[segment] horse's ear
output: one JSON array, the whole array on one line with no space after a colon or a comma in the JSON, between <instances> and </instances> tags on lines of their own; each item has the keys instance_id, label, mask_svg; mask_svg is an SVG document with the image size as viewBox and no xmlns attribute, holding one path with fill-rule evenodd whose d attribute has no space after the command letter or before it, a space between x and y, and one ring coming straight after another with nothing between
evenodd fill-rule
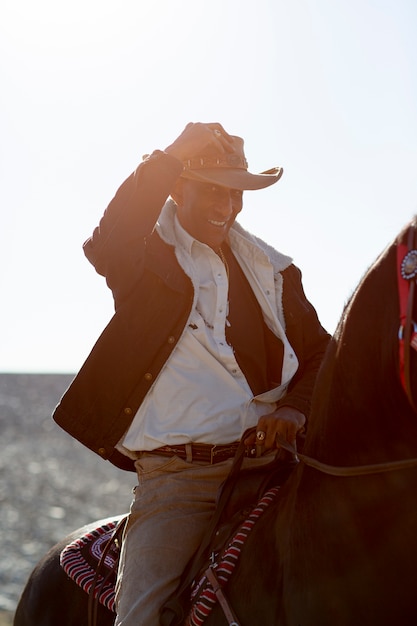
<instances>
[{"instance_id":1,"label":"horse's ear","mask_svg":"<svg viewBox=\"0 0 417 626\"><path fill-rule=\"evenodd\" d=\"M417 215L415 215L410 222L406 225L397 238L397 244L401 244L408 245L410 249L410 247L415 247L417 239ZM412 244L414 240L414 245Z\"/></svg>"}]
</instances>

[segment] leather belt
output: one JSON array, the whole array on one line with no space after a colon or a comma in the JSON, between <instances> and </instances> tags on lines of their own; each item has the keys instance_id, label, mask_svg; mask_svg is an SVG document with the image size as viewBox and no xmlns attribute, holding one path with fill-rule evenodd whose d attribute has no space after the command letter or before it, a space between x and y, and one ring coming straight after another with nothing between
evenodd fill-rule
<instances>
[{"instance_id":1,"label":"leather belt","mask_svg":"<svg viewBox=\"0 0 417 626\"><path fill-rule=\"evenodd\" d=\"M164 456L177 456L190 462L195 461L204 462L210 464L218 463L226 460L234 456L239 446L239 441L234 443L222 445L214 445L198 443L194 443L172 446L163 446L150 451L144 451L140 453Z\"/></svg>"}]
</instances>

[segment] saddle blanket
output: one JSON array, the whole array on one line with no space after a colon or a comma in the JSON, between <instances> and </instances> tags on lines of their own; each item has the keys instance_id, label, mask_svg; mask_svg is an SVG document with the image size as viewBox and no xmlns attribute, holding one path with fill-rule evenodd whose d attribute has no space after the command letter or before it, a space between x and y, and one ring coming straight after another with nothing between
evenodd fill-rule
<instances>
[{"instance_id":1,"label":"saddle blanket","mask_svg":"<svg viewBox=\"0 0 417 626\"><path fill-rule=\"evenodd\" d=\"M116 528L120 518L105 523L75 540L64 548L60 556L60 562L61 566L70 578L88 594L95 585L95 596L106 608L115 613L115 586L119 549L117 545L112 544L102 562L102 574L96 575L97 567L103 555L104 551Z\"/></svg>"},{"instance_id":2,"label":"saddle blanket","mask_svg":"<svg viewBox=\"0 0 417 626\"><path fill-rule=\"evenodd\" d=\"M60 563L64 570L71 579L88 594L94 584L94 593L100 603L107 607L110 611L115 612L115 587L119 549L118 545L111 544L102 564L103 574L96 575L97 566L121 518L119 518L102 525L76 539L64 548L61 554ZM215 571L217 578L222 587L228 582L239 559L242 547L257 521L278 495L280 487L273 487L266 492L258 503L248 515L245 521L235 530L223 549L210 560L211 566ZM186 622L186 626L200 626L208 616L216 602L217 598L209 581L203 572L201 579L194 581L191 591L191 610Z\"/></svg>"},{"instance_id":3,"label":"saddle blanket","mask_svg":"<svg viewBox=\"0 0 417 626\"><path fill-rule=\"evenodd\" d=\"M219 585L223 588L231 577L240 557L241 551L245 543L255 524L273 501L278 497L280 487L278 486L267 490L254 509L248 514L247 518L232 535L221 552L217 554L213 555L213 561L209 567L214 571ZM212 585L203 571L201 578L193 582L191 593L191 608L188 616L185 622L185 626L201 626L207 618L217 601L217 597Z\"/></svg>"}]
</instances>

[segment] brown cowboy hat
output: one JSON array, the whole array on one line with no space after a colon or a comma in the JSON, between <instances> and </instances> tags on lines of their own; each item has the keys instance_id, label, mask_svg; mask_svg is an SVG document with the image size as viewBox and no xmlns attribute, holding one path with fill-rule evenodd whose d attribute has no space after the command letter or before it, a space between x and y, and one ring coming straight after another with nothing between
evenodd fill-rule
<instances>
[{"instance_id":1,"label":"brown cowboy hat","mask_svg":"<svg viewBox=\"0 0 417 626\"><path fill-rule=\"evenodd\" d=\"M253 174L248 171L248 164L246 160L243 147L244 141L241 137L228 135L230 146L230 152L221 152L213 145L207 146L204 153L183 161L184 168L182 178L204 182L212 183L233 189L246 190L253 190L265 188L277 182L283 174L283 168L277 167L258 174ZM215 133L222 132L215 129Z\"/></svg>"}]
</instances>

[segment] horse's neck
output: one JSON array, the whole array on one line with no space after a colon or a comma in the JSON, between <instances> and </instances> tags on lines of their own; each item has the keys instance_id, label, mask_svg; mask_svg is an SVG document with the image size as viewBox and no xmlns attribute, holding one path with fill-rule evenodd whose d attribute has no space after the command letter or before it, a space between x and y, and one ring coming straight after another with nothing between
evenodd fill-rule
<instances>
[{"instance_id":1,"label":"horse's neck","mask_svg":"<svg viewBox=\"0 0 417 626\"><path fill-rule=\"evenodd\" d=\"M338 465L353 465L374 463L417 455L417 416L411 408L400 383L394 362L393 349L377 346L373 345L367 348L360 343L352 345L352 339L344 334L335 340L330 348L317 382L305 448L306 454L319 457L322 462ZM375 341L380 341L377 331Z\"/></svg>"}]
</instances>

